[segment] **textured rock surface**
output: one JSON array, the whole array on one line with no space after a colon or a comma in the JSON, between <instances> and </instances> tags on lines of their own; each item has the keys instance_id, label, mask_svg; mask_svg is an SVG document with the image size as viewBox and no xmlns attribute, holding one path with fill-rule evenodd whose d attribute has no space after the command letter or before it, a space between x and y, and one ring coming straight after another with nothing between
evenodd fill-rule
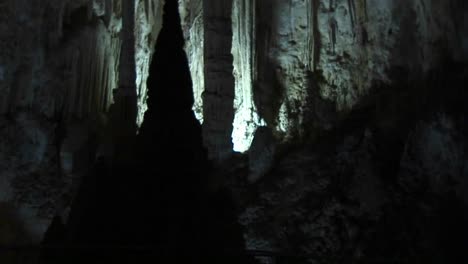
<instances>
[{"instance_id":1,"label":"textured rock surface","mask_svg":"<svg viewBox=\"0 0 468 264\"><path fill-rule=\"evenodd\" d=\"M296 133L302 134L312 120L307 119L310 105L306 105L311 96L311 89L319 89L318 96L333 103L338 113L346 112L362 102L365 96L376 92L376 83L389 83L393 81L388 72L395 67L403 67L415 75L432 68L443 57L447 56L456 59L461 57L460 33L456 25L461 21L456 7L461 5L461 1L339 1L319 0L303 1L286 1L278 0L272 2L268 10L266 1L257 1L259 9L257 31L272 32L267 36L257 36L257 49L268 50L263 61L258 62L258 87L255 91L263 101L256 101L261 115L269 124L289 135ZM278 98L270 95L275 88L281 99L278 103L264 98ZM308 72L312 72L316 83L308 83ZM266 76L276 75L277 83L268 83L271 79Z\"/></svg>"},{"instance_id":2,"label":"textured rock surface","mask_svg":"<svg viewBox=\"0 0 468 264\"><path fill-rule=\"evenodd\" d=\"M466 49L466 38L462 37L465 23L463 1L455 0L448 1L434 0L419 1L361 0L313 0L299 1L279 0L233 1L232 23L233 37L234 74L236 79L234 108L235 114L232 139L236 150L244 151L248 149L256 127L266 123L280 134L282 138L294 138L298 135L306 135L316 127L328 129L334 124L333 115L343 115L365 102L368 96L379 92L379 84L390 84L393 80L390 72L396 67L407 69L413 76L428 71L442 59L450 57L455 60L463 59ZM182 11L187 9L184 22L192 72L192 76L201 76L203 50L197 46L200 41L196 38L202 30L200 1L194 0L180 1ZM195 108L199 120L203 120L201 112L203 84L200 80L195 86ZM313 102L322 100L330 105L325 113L320 112ZM329 115L327 122L317 122L317 115Z\"/></svg>"},{"instance_id":3,"label":"textured rock surface","mask_svg":"<svg viewBox=\"0 0 468 264\"><path fill-rule=\"evenodd\" d=\"M402 167L400 173L400 185L405 186L407 193L414 193L421 192L416 188L426 188L431 192L439 194L454 192L466 202L468 201L466 193L467 187L468 175L466 169L466 152L462 132L455 126L458 126L454 120L449 116L440 113L434 120L423 122L417 125L410 135L405 145L405 151L402 158Z\"/></svg>"},{"instance_id":4,"label":"textured rock surface","mask_svg":"<svg viewBox=\"0 0 468 264\"><path fill-rule=\"evenodd\" d=\"M249 175L248 179L251 183L256 181L266 174L271 168L273 164L275 155L276 147L276 143L274 137L270 128L266 127L259 127L256 131L248 154L249 160Z\"/></svg>"},{"instance_id":5,"label":"textured rock surface","mask_svg":"<svg viewBox=\"0 0 468 264\"><path fill-rule=\"evenodd\" d=\"M233 129L232 138L234 150L242 152L248 150L253 139L256 128L265 124L263 120L258 115L257 107L254 102L253 89L253 80L256 75L256 57L257 52L255 49L256 33L256 1L252 0L233 0L233 12L232 21L233 33L232 48L235 82L236 80L234 104L235 115L233 123Z\"/></svg>"},{"instance_id":6,"label":"textured rock surface","mask_svg":"<svg viewBox=\"0 0 468 264\"><path fill-rule=\"evenodd\" d=\"M388 153L382 154L380 136L371 129L363 127L350 131L345 135L332 138L322 138L323 142L308 146L293 147L278 155L270 172L255 185L249 187L245 182L239 180L240 170L235 175L236 180L230 184L233 195L244 210L239 216L239 220L246 228L246 247L250 249L283 252L288 255L299 256L308 263L348 263L352 261L376 262L393 260L397 263L417 260L441 262L468 258L464 252L467 230L464 223L467 219L466 184L468 177L466 170L466 150L467 138L459 134L461 124L444 114L438 114L429 120L421 122L410 131L392 180L387 179L388 161L383 160L381 155L395 155Z\"/></svg>"},{"instance_id":7,"label":"textured rock surface","mask_svg":"<svg viewBox=\"0 0 468 264\"><path fill-rule=\"evenodd\" d=\"M233 73L235 81L234 95L234 112L233 129L231 137L234 150L243 152L249 149L256 127L264 124L263 120L258 116L254 102L252 81L255 74L255 15L256 11L255 1L251 0L233 0L231 17L232 25L230 30L232 30L232 48L231 53L233 57ZM179 0L182 24L186 41L185 49L188 55L194 87L194 111L198 120L202 123L204 122L203 108L204 102L202 95L205 89L204 66L204 40L202 37L204 33L202 0ZM226 118L231 115L225 114L221 114L222 118ZM211 96L216 98L217 94Z\"/></svg>"},{"instance_id":8,"label":"textured rock surface","mask_svg":"<svg viewBox=\"0 0 468 264\"><path fill-rule=\"evenodd\" d=\"M358 247L358 230L356 219L368 213L373 217L378 216L383 202L382 195L382 187L378 179L372 179L373 168L370 164L373 150L372 134L367 131L360 131L347 136L344 140L333 147L328 149L310 150L303 148L289 150L288 154L277 160L274 164L271 172L258 185L258 191L240 216L240 220L247 228L246 236L247 248L280 252L286 252L298 255L311 255L318 260L324 260L330 257L339 258L344 254L348 254L348 246L352 245Z\"/></svg>"},{"instance_id":9,"label":"textured rock surface","mask_svg":"<svg viewBox=\"0 0 468 264\"><path fill-rule=\"evenodd\" d=\"M417 257L428 256L441 263L454 263L466 242L463 222L467 219L468 185L466 106L467 60L467 4L461 0L179 0L179 10L194 89L193 111L203 123L204 141L213 160L229 156L233 150L246 151L253 144L247 155L234 154L211 173L215 179L210 189L228 188L237 202L248 248L290 252L309 255L312 261L346 262L349 258L373 262L377 258L424 262ZM0 212L19 224L12 228L0 220L0 231L15 229L17 234L6 233L7 243L38 242L54 215L67 219L67 210L83 174L87 173L97 156L106 156L113 151L106 143L119 126L109 127L106 113L113 100L113 89L118 87L122 40L122 2L118 0L14 0L0 0L0 194ZM171 161L165 168L179 168L176 157L188 156L199 167L204 149L197 144L198 153L191 146L187 126L198 129L188 107L193 99L175 89L160 89L153 98L152 125L140 143L145 146L154 141L164 146ZM161 27L162 0L139 0L135 2L135 66L138 112L137 123L142 123L146 100L146 80L156 38ZM152 155L160 150L157 144L146 153L148 169L152 164ZM176 70L161 65L170 84ZM187 183L179 178L170 178L174 185ZM120 213L118 204L111 208L116 216ZM127 80L127 86L134 78L132 69ZM164 54L166 61L171 62L171 54ZM185 195L176 201L182 205ZM172 199L168 190L165 199ZM175 207L169 210L176 217Z\"/></svg>"},{"instance_id":10,"label":"textured rock surface","mask_svg":"<svg viewBox=\"0 0 468 264\"><path fill-rule=\"evenodd\" d=\"M265 124L272 129L277 140L287 139L293 146L281 145L273 155L261 141L252 145L247 162L242 158L235 158L223 166L225 177L229 178L227 185L242 212L238 219L245 227L246 248L302 255L311 263L348 263L352 261L374 262L387 261L404 262L425 261L445 262L468 258L462 254L468 232L463 224L467 219L466 189L467 185L465 125L460 117L467 114L462 106L467 94L460 91L466 82L466 66L442 64L447 61L466 61L465 21L466 5L460 1L360 1L331 1L313 0L307 1L233 1L233 40L234 74L236 81L234 105L236 112L232 136L234 147L242 145L238 150L247 150L257 127ZM186 35L189 50L195 55L190 35ZM239 109L250 109L252 114L240 114ZM194 93L195 99L202 105L201 95ZM242 63L253 58L246 68ZM198 27L188 21L191 29Z\"/></svg>"},{"instance_id":11,"label":"textured rock surface","mask_svg":"<svg viewBox=\"0 0 468 264\"><path fill-rule=\"evenodd\" d=\"M136 83L138 99L138 109L137 124L140 125L143 121L144 114L147 109L146 100L147 102L147 82L150 64L153 58L154 48L157 38L162 26L162 9L164 2L163 0L139 0L135 2L135 42L136 79Z\"/></svg>"},{"instance_id":12,"label":"textured rock surface","mask_svg":"<svg viewBox=\"0 0 468 264\"><path fill-rule=\"evenodd\" d=\"M7 202L22 212L20 219L26 221L34 242L38 242L55 214L61 215L69 203L80 176L94 158L93 148L108 136L103 128L106 122L105 114L113 100L112 90L117 88L119 79L119 64L121 45L120 34L122 26L121 16L121 0L83 0L11 1L0 1L0 101L0 145L0 190L0 202ZM154 44L161 25L161 0L137 0L135 4L136 85L138 89L139 121L141 123L146 103L146 80ZM84 134L77 136L76 130Z\"/></svg>"},{"instance_id":13,"label":"textured rock surface","mask_svg":"<svg viewBox=\"0 0 468 264\"><path fill-rule=\"evenodd\" d=\"M204 48L204 90L202 94L203 104L203 133L204 143L207 149L210 159L217 160L223 160L231 154L232 150L232 125L234 117L234 110L233 106L235 81L233 75L233 58L231 53L232 41L232 24L231 20L232 8L232 0L203 0Z\"/></svg>"},{"instance_id":14,"label":"textured rock surface","mask_svg":"<svg viewBox=\"0 0 468 264\"><path fill-rule=\"evenodd\" d=\"M189 61L191 76L193 84L194 101L193 110L197 119L203 124L203 105L202 94L204 90L204 60L203 56L204 46L203 8L203 2L200 0L179 0L179 10L181 18L181 24L183 31L185 42L184 48L186 52Z\"/></svg>"}]
</instances>

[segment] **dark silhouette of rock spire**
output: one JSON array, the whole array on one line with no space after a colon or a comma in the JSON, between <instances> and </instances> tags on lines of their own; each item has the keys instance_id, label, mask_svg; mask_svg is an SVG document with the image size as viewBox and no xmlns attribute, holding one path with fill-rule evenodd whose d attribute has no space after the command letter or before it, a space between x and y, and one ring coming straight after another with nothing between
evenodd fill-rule
<instances>
[{"instance_id":1,"label":"dark silhouette of rock spire","mask_svg":"<svg viewBox=\"0 0 468 264\"><path fill-rule=\"evenodd\" d=\"M142 159L152 163L154 155L165 156L161 162L169 166L174 162L185 162L184 168L188 171L195 169L204 161L204 149L202 145L201 128L192 111L193 100L192 82L188 62L184 48L184 40L180 20L177 1L167 1L164 7L163 26L156 44L154 57L150 69L150 75L148 79L148 110L145 115L145 119L140 130L139 140Z\"/></svg>"}]
</instances>

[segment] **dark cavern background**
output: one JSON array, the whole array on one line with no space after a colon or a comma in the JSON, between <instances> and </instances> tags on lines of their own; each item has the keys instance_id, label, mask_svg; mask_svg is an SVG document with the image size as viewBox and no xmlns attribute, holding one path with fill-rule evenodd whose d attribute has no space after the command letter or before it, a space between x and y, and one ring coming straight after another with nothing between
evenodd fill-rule
<instances>
[{"instance_id":1,"label":"dark cavern background","mask_svg":"<svg viewBox=\"0 0 468 264\"><path fill-rule=\"evenodd\" d=\"M0 263L279 263L468 263L468 3L464 0L0 0Z\"/></svg>"}]
</instances>

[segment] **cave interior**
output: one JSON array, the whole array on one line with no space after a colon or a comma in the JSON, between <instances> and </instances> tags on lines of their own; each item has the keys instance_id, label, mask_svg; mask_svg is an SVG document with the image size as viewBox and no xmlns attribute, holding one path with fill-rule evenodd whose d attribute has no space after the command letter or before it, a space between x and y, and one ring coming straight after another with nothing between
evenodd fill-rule
<instances>
[{"instance_id":1,"label":"cave interior","mask_svg":"<svg viewBox=\"0 0 468 264\"><path fill-rule=\"evenodd\" d=\"M0 0L0 207L0 263L237 263L318 263L468 263L468 6L464 0L45 0Z\"/></svg>"}]
</instances>

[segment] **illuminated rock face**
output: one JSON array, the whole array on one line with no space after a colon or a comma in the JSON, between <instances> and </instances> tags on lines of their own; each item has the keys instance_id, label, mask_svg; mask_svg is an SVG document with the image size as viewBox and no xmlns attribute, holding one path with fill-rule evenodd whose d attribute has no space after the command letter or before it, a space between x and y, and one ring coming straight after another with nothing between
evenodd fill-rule
<instances>
[{"instance_id":1,"label":"illuminated rock face","mask_svg":"<svg viewBox=\"0 0 468 264\"><path fill-rule=\"evenodd\" d=\"M298 136L303 137L317 129L331 129L337 116L344 115L362 103L364 98L377 92L379 84L390 84L393 78L389 74L395 67L402 67L414 74L424 73L438 63L441 57L448 56L456 59L464 56L464 39L457 37L462 31L463 13L455 10L462 8L461 1L449 1L331 0L288 1L284 0L234 0L232 10L232 51L235 82L234 103L235 113L232 138L235 151L244 151L248 149L256 127L266 124L274 129L276 135L283 139L292 140ZM203 50L200 46L199 35L202 31L200 0L185 0L179 2L186 15L183 23L186 30L186 48L190 56L190 63L195 85L195 110L199 120L204 120L201 112L203 100L201 95L205 85L202 80ZM327 111L310 103L318 101L327 106ZM316 116L329 116L324 119Z\"/></svg>"},{"instance_id":2,"label":"illuminated rock face","mask_svg":"<svg viewBox=\"0 0 468 264\"><path fill-rule=\"evenodd\" d=\"M233 57L234 92L234 111L233 130L231 136L232 145L233 150L242 152L248 149L252 140L256 127L263 124L261 120L258 116L253 101L252 88L255 64L254 57L255 52L254 45L254 33L255 27L254 23L255 5L255 1L251 0L234 0L232 3L232 13L231 17L232 23L232 45L231 53ZM190 66L193 83L194 97L194 103L193 110L198 120L202 123L204 122L203 108L204 102L202 95L205 89L204 64L204 46L203 9L202 0L179 0L179 8L186 41L185 49L189 59Z\"/></svg>"},{"instance_id":3,"label":"illuminated rock face","mask_svg":"<svg viewBox=\"0 0 468 264\"><path fill-rule=\"evenodd\" d=\"M203 55L204 43L203 12L202 0L179 0L179 11L181 19L181 23L185 40L185 44L184 48L186 52L189 63L193 86L194 100L193 110L197 119L203 124L203 105L202 94L204 90L204 60Z\"/></svg>"},{"instance_id":4,"label":"illuminated rock face","mask_svg":"<svg viewBox=\"0 0 468 264\"><path fill-rule=\"evenodd\" d=\"M136 0L135 15L135 46L136 78L136 82L138 101L138 108L137 123L139 127L143 121L144 114L147 109L147 82L150 64L153 57L154 49L155 44L162 25L162 9L164 2L163 0Z\"/></svg>"},{"instance_id":5,"label":"illuminated rock face","mask_svg":"<svg viewBox=\"0 0 468 264\"><path fill-rule=\"evenodd\" d=\"M288 137L304 134L314 121L308 118L311 107L309 103L314 89L318 90L317 96L335 105L335 110L339 113L345 113L361 103L364 97L375 92L375 83L388 83L392 81L388 73L394 67L401 66L415 74L429 70L447 50L454 59L460 55L460 46L456 38L457 29L449 20L453 18L449 7L457 1L429 1L424 5L419 1L359 1L355 0L345 1L314 0L306 1L275 1L257 1L258 10L257 19L257 52L266 51L265 55L258 55L263 61L258 61L257 68L258 77L254 93L258 93L257 104L261 117L265 118L268 124ZM272 90L281 98L269 99L275 96ZM311 84L309 75L314 78ZM446 29L439 25L447 25ZM440 44L434 45L437 40Z\"/></svg>"},{"instance_id":6,"label":"illuminated rock face","mask_svg":"<svg viewBox=\"0 0 468 264\"><path fill-rule=\"evenodd\" d=\"M253 89L253 81L255 77L256 69L256 62L255 60L257 52L255 48L256 32L255 22L256 16L256 11L255 0L233 0L233 7L232 24L233 30L232 45L232 49L235 83L234 108L235 114L233 124L232 140L234 151L244 152L248 150L252 142L255 131L258 126L264 125L264 121L258 116L256 105L254 104Z\"/></svg>"}]
</instances>

